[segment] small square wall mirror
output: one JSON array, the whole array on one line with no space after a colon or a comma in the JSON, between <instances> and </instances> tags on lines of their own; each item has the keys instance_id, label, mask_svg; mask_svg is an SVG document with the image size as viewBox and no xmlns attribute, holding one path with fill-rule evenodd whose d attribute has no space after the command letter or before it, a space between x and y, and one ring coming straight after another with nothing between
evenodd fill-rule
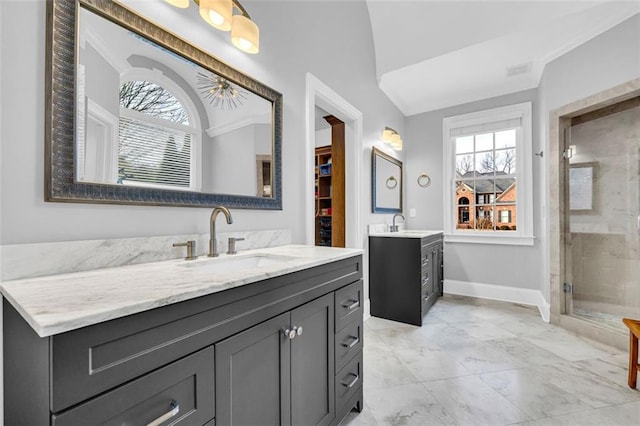
<instances>
[{"instance_id":1,"label":"small square wall mirror","mask_svg":"<svg viewBox=\"0 0 640 426\"><path fill-rule=\"evenodd\" d=\"M374 147L372 150L372 213L398 213L402 212L402 194L403 184L402 180L403 170L403 165L401 161L392 157L380 150Z\"/></svg>"}]
</instances>

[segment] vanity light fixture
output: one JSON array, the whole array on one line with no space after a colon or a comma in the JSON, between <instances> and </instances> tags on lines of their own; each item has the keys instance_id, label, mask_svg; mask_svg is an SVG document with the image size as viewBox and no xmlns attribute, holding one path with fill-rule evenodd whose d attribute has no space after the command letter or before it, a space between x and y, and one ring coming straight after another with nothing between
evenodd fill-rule
<instances>
[{"instance_id":1,"label":"vanity light fixture","mask_svg":"<svg viewBox=\"0 0 640 426\"><path fill-rule=\"evenodd\" d=\"M231 35L232 43L239 49L247 53L254 54L259 52L259 28L251 19L245 8L240 4L238 0L192 0L198 5L199 13L203 20L213 27L222 31L231 31ZM164 0L168 3L179 8L187 8L189 5L189 0ZM239 13L233 14L235 8Z\"/></svg>"},{"instance_id":2,"label":"vanity light fixture","mask_svg":"<svg viewBox=\"0 0 640 426\"><path fill-rule=\"evenodd\" d=\"M181 8L187 8L189 5L189 1L191 0L166 0L167 2L168 3L176 7Z\"/></svg>"},{"instance_id":3,"label":"vanity light fixture","mask_svg":"<svg viewBox=\"0 0 640 426\"><path fill-rule=\"evenodd\" d=\"M382 140L395 150L400 151L403 147L403 142L398 132L390 127L385 127L382 133Z\"/></svg>"}]
</instances>

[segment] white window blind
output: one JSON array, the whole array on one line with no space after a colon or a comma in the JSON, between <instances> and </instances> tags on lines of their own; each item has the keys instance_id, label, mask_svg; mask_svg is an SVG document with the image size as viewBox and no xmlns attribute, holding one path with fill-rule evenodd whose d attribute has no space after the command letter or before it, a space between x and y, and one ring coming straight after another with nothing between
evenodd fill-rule
<instances>
[{"instance_id":1,"label":"white window blind","mask_svg":"<svg viewBox=\"0 0 640 426\"><path fill-rule=\"evenodd\" d=\"M191 178L191 147L192 137L190 133L172 128L146 122L122 115L119 122L119 159L118 163L119 173L119 183L132 182L139 182L189 188Z\"/></svg>"},{"instance_id":2,"label":"white window blind","mask_svg":"<svg viewBox=\"0 0 640 426\"><path fill-rule=\"evenodd\" d=\"M450 136L455 137L471 135L485 133L489 133L501 130L521 127L522 123L522 119L519 117L515 118L507 119L487 123L475 124L450 128Z\"/></svg>"}]
</instances>

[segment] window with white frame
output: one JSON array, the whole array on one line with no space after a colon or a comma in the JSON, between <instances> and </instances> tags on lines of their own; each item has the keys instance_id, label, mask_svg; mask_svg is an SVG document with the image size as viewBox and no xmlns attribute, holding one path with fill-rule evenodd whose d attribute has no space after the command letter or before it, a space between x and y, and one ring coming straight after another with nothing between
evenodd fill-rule
<instances>
[{"instance_id":1,"label":"window with white frame","mask_svg":"<svg viewBox=\"0 0 640 426\"><path fill-rule=\"evenodd\" d=\"M445 118L443 122L444 164L445 182L450 183L444 194L445 233L447 241L533 245L532 224L531 118L531 102Z\"/></svg>"},{"instance_id":2,"label":"window with white frame","mask_svg":"<svg viewBox=\"0 0 640 426\"><path fill-rule=\"evenodd\" d=\"M191 122L186 108L172 93L160 84L144 80L129 80L121 85L119 98L120 106L118 156L118 184L131 184L163 188L182 189L193 189L195 185L194 180L194 165L193 144L198 137L197 130Z\"/></svg>"}]
</instances>

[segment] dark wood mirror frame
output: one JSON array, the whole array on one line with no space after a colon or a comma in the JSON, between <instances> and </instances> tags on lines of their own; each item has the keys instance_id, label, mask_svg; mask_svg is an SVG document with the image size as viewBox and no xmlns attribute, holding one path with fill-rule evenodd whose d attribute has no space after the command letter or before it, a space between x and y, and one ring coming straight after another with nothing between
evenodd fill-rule
<instances>
[{"instance_id":1,"label":"dark wood mirror frame","mask_svg":"<svg viewBox=\"0 0 640 426\"><path fill-rule=\"evenodd\" d=\"M282 210L282 115L283 101L280 93L238 71L113 1L97 0L47 0L45 116L45 200L52 202L95 203L200 207L223 205L234 208ZM223 77L272 102L273 144L273 185L271 198L226 194L217 194L186 191L155 189L127 186L76 182L74 177L75 143L76 49L78 13L81 6Z\"/></svg>"},{"instance_id":2,"label":"dark wood mirror frame","mask_svg":"<svg viewBox=\"0 0 640 426\"><path fill-rule=\"evenodd\" d=\"M373 146L372 151L372 164L371 168L372 172L372 213L402 213L403 197L402 199L403 187L403 162L387 154L381 150ZM378 193L377 175L378 169L376 159L381 159L390 163L398 168L398 178L392 176L386 180L387 188L392 189L398 188L399 192L398 197L398 203L397 207L384 206L380 205L380 197Z\"/></svg>"}]
</instances>

